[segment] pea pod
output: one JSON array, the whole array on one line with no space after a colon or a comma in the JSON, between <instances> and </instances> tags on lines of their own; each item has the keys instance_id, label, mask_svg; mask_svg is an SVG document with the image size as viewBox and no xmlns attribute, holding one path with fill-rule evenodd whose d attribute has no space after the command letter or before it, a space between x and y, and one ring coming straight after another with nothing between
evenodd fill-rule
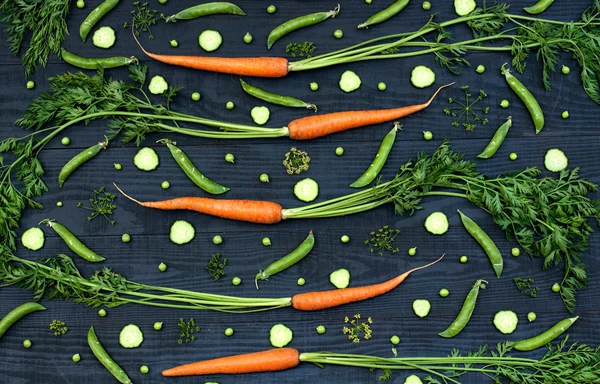
<instances>
[{"instance_id":1,"label":"pea pod","mask_svg":"<svg viewBox=\"0 0 600 384\"><path fill-rule=\"evenodd\" d=\"M93 325L88 332L87 338L88 344L94 355L101 363L120 383L125 384L130 384L133 382L131 380L122 368L112 359L99 340L96 334Z\"/></svg>"},{"instance_id":2,"label":"pea pod","mask_svg":"<svg viewBox=\"0 0 600 384\"><path fill-rule=\"evenodd\" d=\"M471 317L475 307L480 288L484 289L488 281L481 280L477 280L468 294L465 299L462 307L459 313L447 329L437 335L447 338L450 338L456 336L462 331L469 321Z\"/></svg>"},{"instance_id":3,"label":"pea pod","mask_svg":"<svg viewBox=\"0 0 600 384\"><path fill-rule=\"evenodd\" d=\"M511 74L509 69L505 68L506 63L501 66L501 71L510 87L523 102L531 115L537 134L544 128L544 117L543 112L539 104L535 98L525 86L515 77Z\"/></svg>"},{"instance_id":4,"label":"pea pod","mask_svg":"<svg viewBox=\"0 0 600 384\"><path fill-rule=\"evenodd\" d=\"M134 57L124 57L120 56L104 58L88 58L76 55L67 51L63 48L61 48L61 58L67 63L82 69L114 68L128 65L133 63L137 63L139 61Z\"/></svg>"},{"instance_id":5,"label":"pea pod","mask_svg":"<svg viewBox=\"0 0 600 384\"><path fill-rule=\"evenodd\" d=\"M577 317L567 318L560 321L550 328L542 333L534 337L527 339L522 340L512 343L513 348L520 351L530 351L541 347L546 345L552 341L566 331L580 316L575 316Z\"/></svg>"},{"instance_id":6,"label":"pea pod","mask_svg":"<svg viewBox=\"0 0 600 384\"><path fill-rule=\"evenodd\" d=\"M512 124L512 117L509 116L506 122L499 127L490 141L485 148L477 157L479 158L488 159L492 157L497 151L501 145L507 135L508 131Z\"/></svg>"},{"instance_id":7,"label":"pea pod","mask_svg":"<svg viewBox=\"0 0 600 384\"><path fill-rule=\"evenodd\" d=\"M363 23L358 25L358 28L367 28L372 25L380 23L385 21L402 11L408 4L410 0L398 0L382 11L376 13L370 17Z\"/></svg>"},{"instance_id":8,"label":"pea pod","mask_svg":"<svg viewBox=\"0 0 600 384\"><path fill-rule=\"evenodd\" d=\"M503 260L502 255L492 239L480 228L478 224L458 210L463 225L469 234L481 245L491 262L496 275L498 278L501 276L503 268Z\"/></svg>"},{"instance_id":9,"label":"pea pod","mask_svg":"<svg viewBox=\"0 0 600 384\"><path fill-rule=\"evenodd\" d=\"M108 144L108 140L106 137L104 141L100 142L93 146L86 149L75 156L65 164L59 173L58 180L59 187L61 188L68 177L77 169L86 162L93 158L102 150L107 148Z\"/></svg>"},{"instance_id":10,"label":"pea pod","mask_svg":"<svg viewBox=\"0 0 600 384\"><path fill-rule=\"evenodd\" d=\"M280 95L263 90L257 87L251 85L247 83L240 79L241 84L244 91L250 95L259 99L266 101L270 103L284 106L289 107L302 108L313 109L316 113L317 109L317 106L313 104L310 104L296 98L290 96L286 96Z\"/></svg>"},{"instance_id":11,"label":"pea pod","mask_svg":"<svg viewBox=\"0 0 600 384\"><path fill-rule=\"evenodd\" d=\"M222 194L230 190L230 189L211 180L202 174L195 166L184 152L176 146L176 143L169 139L161 139L156 142L164 144L167 146L176 162L192 182L205 191L214 195Z\"/></svg>"},{"instance_id":12,"label":"pea pod","mask_svg":"<svg viewBox=\"0 0 600 384\"><path fill-rule=\"evenodd\" d=\"M25 316L33 312L39 311L46 310L46 308L40 304L35 302L29 302L19 306L15 308L6 315L0 320L0 340L5 332L16 322Z\"/></svg>"},{"instance_id":13,"label":"pea pod","mask_svg":"<svg viewBox=\"0 0 600 384\"><path fill-rule=\"evenodd\" d=\"M320 23L330 18L334 18L339 14L340 8L339 3L336 8L330 11L323 12L319 12L298 17L285 22L272 30L269 35L267 41L267 46L269 50L275 42L284 36L292 32L293 31Z\"/></svg>"},{"instance_id":14,"label":"pea pod","mask_svg":"<svg viewBox=\"0 0 600 384\"><path fill-rule=\"evenodd\" d=\"M93 10L90 13L82 23L80 26L80 36L83 42L85 42L88 35L91 30L101 18L105 15L116 6L119 2L119 0L106 0L99 5Z\"/></svg>"},{"instance_id":15,"label":"pea pod","mask_svg":"<svg viewBox=\"0 0 600 384\"><path fill-rule=\"evenodd\" d=\"M105 258L99 255L84 244L72 233L64 226L60 224L53 220L48 219L44 219L38 224L45 224L49 227L53 229L63 240L72 251L85 260L92 262L100 262L105 260Z\"/></svg>"},{"instance_id":16,"label":"pea pod","mask_svg":"<svg viewBox=\"0 0 600 384\"><path fill-rule=\"evenodd\" d=\"M395 140L397 131L402 128L399 123L395 121L394 126L390 132L388 132L382 141L374 159L365 172L355 181L349 186L353 188L361 188L371 183L381 171L390 153Z\"/></svg>"},{"instance_id":17,"label":"pea pod","mask_svg":"<svg viewBox=\"0 0 600 384\"><path fill-rule=\"evenodd\" d=\"M285 256L268 265L264 270L260 270L255 279L256 288L258 289L258 280L267 280L271 276L288 268L300 261L311 251L314 246L314 236L312 231L310 231L308 237L294 250Z\"/></svg>"},{"instance_id":18,"label":"pea pod","mask_svg":"<svg viewBox=\"0 0 600 384\"><path fill-rule=\"evenodd\" d=\"M228 2L212 2L198 5L187 8L173 15L166 17L162 16L166 22L175 22L178 20L190 20L205 16L216 14L227 14L245 16L246 14L240 7L235 4Z\"/></svg>"},{"instance_id":19,"label":"pea pod","mask_svg":"<svg viewBox=\"0 0 600 384\"><path fill-rule=\"evenodd\" d=\"M546 10L554 1L555 0L539 0L538 2L531 6L523 8L527 13L532 14L539 14Z\"/></svg>"}]
</instances>

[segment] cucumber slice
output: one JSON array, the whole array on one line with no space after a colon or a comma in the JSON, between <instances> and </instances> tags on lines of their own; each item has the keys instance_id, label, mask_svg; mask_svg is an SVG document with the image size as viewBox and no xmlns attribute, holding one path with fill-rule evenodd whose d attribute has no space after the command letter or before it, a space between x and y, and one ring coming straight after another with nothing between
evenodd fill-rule
<instances>
[{"instance_id":1,"label":"cucumber slice","mask_svg":"<svg viewBox=\"0 0 600 384\"><path fill-rule=\"evenodd\" d=\"M448 231L449 225L447 216L442 212L432 212L426 219L424 225L427 231L433 234L438 235L442 235Z\"/></svg>"},{"instance_id":2,"label":"cucumber slice","mask_svg":"<svg viewBox=\"0 0 600 384\"><path fill-rule=\"evenodd\" d=\"M106 49L111 48L115 44L116 40L116 36L115 31L112 27L108 26L103 26L95 31L93 35L92 41L93 45L99 48Z\"/></svg>"},{"instance_id":3,"label":"cucumber slice","mask_svg":"<svg viewBox=\"0 0 600 384\"><path fill-rule=\"evenodd\" d=\"M495 326L501 333L505 334L509 334L513 333L516 329L518 324L518 318L516 313L510 310L498 311L494 316L493 322Z\"/></svg>"},{"instance_id":4,"label":"cucumber slice","mask_svg":"<svg viewBox=\"0 0 600 384\"><path fill-rule=\"evenodd\" d=\"M169 87L167 82L164 78L164 77L158 75L153 77L152 78L148 86L149 92L156 95L160 95L164 93L168 88Z\"/></svg>"},{"instance_id":5,"label":"cucumber slice","mask_svg":"<svg viewBox=\"0 0 600 384\"><path fill-rule=\"evenodd\" d=\"M425 88L431 86L436 81L436 76L432 69L428 67L423 65L418 66L414 67L411 73L411 77L410 82L411 80L412 85L418 88Z\"/></svg>"},{"instance_id":6,"label":"cucumber slice","mask_svg":"<svg viewBox=\"0 0 600 384\"><path fill-rule=\"evenodd\" d=\"M341 289L346 288L349 286L350 280L350 272L346 269L342 268L334 271L330 274L329 280L336 288Z\"/></svg>"},{"instance_id":7,"label":"cucumber slice","mask_svg":"<svg viewBox=\"0 0 600 384\"><path fill-rule=\"evenodd\" d=\"M568 159L562 150L557 148L553 148L548 150L545 156L544 161L544 165L547 170L551 172L560 172L564 170L568 167Z\"/></svg>"},{"instance_id":8,"label":"cucumber slice","mask_svg":"<svg viewBox=\"0 0 600 384\"><path fill-rule=\"evenodd\" d=\"M273 347L281 348L287 345L292 341L293 337L293 331L289 328L283 324L275 324L270 331L270 342Z\"/></svg>"},{"instance_id":9,"label":"cucumber slice","mask_svg":"<svg viewBox=\"0 0 600 384\"><path fill-rule=\"evenodd\" d=\"M476 3L475 0L454 0L454 4L455 12L460 16L465 16L472 12L476 7Z\"/></svg>"},{"instance_id":10,"label":"cucumber slice","mask_svg":"<svg viewBox=\"0 0 600 384\"><path fill-rule=\"evenodd\" d=\"M361 85L361 80L359 76L353 71L347 70L341 76L339 82L340 89L347 93L352 92L358 89Z\"/></svg>"},{"instance_id":11,"label":"cucumber slice","mask_svg":"<svg viewBox=\"0 0 600 384\"><path fill-rule=\"evenodd\" d=\"M423 384L422 380L417 376L413 374L409 376L405 379L404 384Z\"/></svg>"},{"instance_id":12,"label":"cucumber slice","mask_svg":"<svg viewBox=\"0 0 600 384\"><path fill-rule=\"evenodd\" d=\"M427 316L429 314L431 307L431 305L429 301L425 299L416 299L415 301L414 299L412 306L414 313L418 316L422 318Z\"/></svg>"},{"instance_id":13,"label":"cucumber slice","mask_svg":"<svg viewBox=\"0 0 600 384\"><path fill-rule=\"evenodd\" d=\"M306 202L310 202L316 199L318 195L319 191L319 187L317 182L310 178L306 178L297 182L294 187L294 195L300 200Z\"/></svg>"},{"instance_id":14,"label":"cucumber slice","mask_svg":"<svg viewBox=\"0 0 600 384\"><path fill-rule=\"evenodd\" d=\"M129 325L124 326L119 335L119 342L122 347L127 349L136 348L140 346L144 340L143 334L141 330L137 325L133 324L129 324Z\"/></svg>"},{"instance_id":15,"label":"cucumber slice","mask_svg":"<svg viewBox=\"0 0 600 384\"><path fill-rule=\"evenodd\" d=\"M31 227L22 234L21 239L23 246L31 250L36 251L42 248L44 244L45 240L44 233L40 228L36 227Z\"/></svg>"},{"instance_id":16,"label":"cucumber slice","mask_svg":"<svg viewBox=\"0 0 600 384\"><path fill-rule=\"evenodd\" d=\"M221 35L218 31L212 30L204 30L199 36L198 40L201 48L207 52L211 52L217 50L221 45L223 40Z\"/></svg>"},{"instance_id":17,"label":"cucumber slice","mask_svg":"<svg viewBox=\"0 0 600 384\"><path fill-rule=\"evenodd\" d=\"M149 147L145 147L140 149L134 157L133 162L136 167L141 170L146 171L151 171L157 168L159 164L159 159L157 154L154 149Z\"/></svg>"},{"instance_id":18,"label":"cucumber slice","mask_svg":"<svg viewBox=\"0 0 600 384\"><path fill-rule=\"evenodd\" d=\"M254 107L253 107L250 113L253 120L257 125L264 125L269 119L270 115L270 111L267 107L263 106L256 106Z\"/></svg>"},{"instance_id":19,"label":"cucumber slice","mask_svg":"<svg viewBox=\"0 0 600 384\"><path fill-rule=\"evenodd\" d=\"M176 220L172 225L170 229L170 233L169 237L172 242L176 244L180 245L188 243L194 239L195 235L195 228L188 222L184 220Z\"/></svg>"}]
</instances>

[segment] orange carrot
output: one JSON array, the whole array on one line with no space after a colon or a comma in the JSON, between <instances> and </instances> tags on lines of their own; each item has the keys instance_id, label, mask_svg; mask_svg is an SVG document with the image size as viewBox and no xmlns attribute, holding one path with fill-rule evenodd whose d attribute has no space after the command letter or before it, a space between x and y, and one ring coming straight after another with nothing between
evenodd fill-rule
<instances>
[{"instance_id":1,"label":"orange carrot","mask_svg":"<svg viewBox=\"0 0 600 384\"><path fill-rule=\"evenodd\" d=\"M282 348L258 352L231 356L197 362L183 365L162 371L162 376L185 376L215 374L238 374L258 372L267 372L278 371L296 367L300 363L298 350L291 348Z\"/></svg>"},{"instance_id":2,"label":"orange carrot","mask_svg":"<svg viewBox=\"0 0 600 384\"><path fill-rule=\"evenodd\" d=\"M402 118L422 110L428 107L437 95L441 89L455 84L451 83L446 85L441 86L426 103L390 109L353 111L338 112L320 115L314 115L301 118L294 120L287 125L289 132L289 137L296 140L307 140L354 128L386 122Z\"/></svg>"},{"instance_id":3,"label":"orange carrot","mask_svg":"<svg viewBox=\"0 0 600 384\"><path fill-rule=\"evenodd\" d=\"M412 269L394 278L382 283L367 286L316 292L310 292L294 295L292 298L292 307L298 310L309 311L320 310L338 306L375 297L388 292L400 285L412 272L432 266L443 259L444 253L440 258L433 262L423 266Z\"/></svg>"},{"instance_id":4,"label":"orange carrot","mask_svg":"<svg viewBox=\"0 0 600 384\"><path fill-rule=\"evenodd\" d=\"M148 56L153 59L167 64L208 71L244 76L267 77L285 77L288 73L288 60L281 57L258 57L246 58L242 57L238 58L213 57L199 56L164 55L151 53L145 50L139 42L134 32L134 38L141 50Z\"/></svg>"},{"instance_id":5,"label":"orange carrot","mask_svg":"<svg viewBox=\"0 0 600 384\"><path fill-rule=\"evenodd\" d=\"M159 201L145 202L141 202L124 193L115 183L112 184L127 198L144 207L153 208L163 210L190 210L218 217L255 223L268 224L276 223L282 221L282 206L277 203L268 201L219 199L192 197L183 197Z\"/></svg>"}]
</instances>

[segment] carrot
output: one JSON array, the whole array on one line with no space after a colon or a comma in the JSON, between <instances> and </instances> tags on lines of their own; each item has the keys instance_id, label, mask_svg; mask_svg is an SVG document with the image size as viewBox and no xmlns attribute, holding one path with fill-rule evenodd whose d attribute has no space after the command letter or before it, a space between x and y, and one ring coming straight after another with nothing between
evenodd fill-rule
<instances>
[{"instance_id":1,"label":"carrot","mask_svg":"<svg viewBox=\"0 0 600 384\"><path fill-rule=\"evenodd\" d=\"M268 201L219 199L192 197L183 197L159 201L145 202L141 202L126 194L114 183L113 184L117 190L127 198L141 206L163 210L190 210L218 217L255 223L268 224L279 223L282 219L282 206L277 203Z\"/></svg>"},{"instance_id":2,"label":"carrot","mask_svg":"<svg viewBox=\"0 0 600 384\"><path fill-rule=\"evenodd\" d=\"M141 50L148 56L153 59L167 64L208 71L244 76L267 77L285 77L288 73L288 60L281 57L226 58L222 57L191 56L173 55L164 55L151 53L145 50L138 40L134 33L134 38Z\"/></svg>"},{"instance_id":3,"label":"carrot","mask_svg":"<svg viewBox=\"0 0 600 384\"><path fill-rule=\"evenodd\" d=\"M397 287L413 272L426 268L435 264L441 260L445 255L444 253L440 258L433 262L423 266L415 268L385 282L367 286L315 292L310 292L294 295L292 298L292 307L298 310L307 311L321 310L375 297L386 293Z\"/></svg>"},{"instance_id":4,"label":"carrot","mask_svg":"<svg viewBox=\"0 0 600 384\"><path fill-rule=\"evenodd\" d=\"M235 374L278 371L296 367L300 363L298 350L291 348L282 348L252 353L230 356L187 364L162 371L162 376L185 376L196 375L219 374Z\"/></svg>"},{"instance_id":5,"label":"carrot","mask_svg":"<svg viewBox=\"0 0 600 384\"><path fill-rule=\"evenodd\" d=\"M441 89L453 85L454 82L440 87L426 103L398 108L378 110L367 110L338 112L320 115L314 115L301 118L294 120L287 125L289 132L289 137L296 140L307 140L354 128L386 122L398 119L412 114L422 110L428 107L437 95Z\"/></svg>"}]
</instances>

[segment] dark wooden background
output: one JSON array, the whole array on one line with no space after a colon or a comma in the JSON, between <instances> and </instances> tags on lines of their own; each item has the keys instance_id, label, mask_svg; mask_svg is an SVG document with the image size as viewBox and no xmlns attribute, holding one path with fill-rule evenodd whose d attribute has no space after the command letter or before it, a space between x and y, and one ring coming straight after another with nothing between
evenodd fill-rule
<instances>
[{"instance_id":1,"label":"dark wooden background","mask_svg":"<svg viewBox=\"0 0 600 384\"><path fill-rule=\"evenodd\" d=\"M188 362L270 348L268 331L273 324L284 323L295 332L291 346L303 351L324 350L392 356L390 336L400 335L399 356L445 356L454 346L466 351L483 344L531 337L570 315L550 287L562 277L561 266L542 272L541 260L509 256L512 246L487 214L460 198L429 198L415 216L394 216L392 205L349 217L285 222L272 226L233 222L189 212L162 212L142 208L118 196L114 227L101 217L88 223L86 211L77 208L77 203L89 199L94 188L105 186L114 193L113 180L142 201L189 195L206 196L181 173L165 147L154 142L165 135L151 135L143 145L155 147L162 163L152 174L137 170L131 162L137 148L117 143L74 173L60 191L55 180L61 167L73 156L102 138L106 122L98 121L86 126L74 126L66 132L72 144L64 148L58 137L42 154L49 191L39 200L46 208L42 211L27 209L21 222L23 230L51 217L71 228L85 243L108 259L103 263L134 281L223 294L283 298L303 291L331 289L328 276L332 270L344 267L352 272L352 286L375 283L446 254L441 264L413 275L397 290L376 299L319 312L305 314L288 308L264 313L240 315L153 308L131 305L108 310L106 318L98 317L97 310L68 302L43 302L49 310L30 315L12 328L0 341L0 383L112 383L112 377L93 356L86 343L86 330L93 324L104 346L135 382L295 383L300 382L354 383L375 381L378 374L367 369L332 367L321 369L307 363L287 372L234 376L219 376L166 379L159 374L163 369ZM456 81L457 86L444 90L428 110L402 120L403 127L383 172L384 179L393 176L398 166L421 151L433 151L444 138L451 138L454 149L474 159L509 113L515 121L506 141L493 159L479 162L481 170L493 175L534 165L542 167L545 150L558 146L566 152L571 166L581 166L583 176L600 183L598 156L600 108L583 93L577 64L565 54L559 62L571 67L571 75L552 74L552 92L542 90L540 68L533 58L520 78L532 90L546 113L546 127L538 136L524 107L507 86L498 68L511 57L507 54L469 54L473 66L456 77L435 64L433 56L367 62L292 74L283 79L252 79L251 84L316 103L320 113L356 109L385 108L420 103L430 97L433 88L418 90L409 84L410 69L421 63L437 71L436 85ZM312 176L322 187L317 202L354 191L347 186L368 166L391 122L305 142L282 139L238 141L187 139L171 135L208 176L232 188L224 197L274 200L289 208L301 205L291 191L296 180ZM224 43L213 55L234 56L284 55L286 43L313 40L320 54L381 35L417 29L436 11L442 21L454 17L451 1L433 1L432 11L425 12L417 0L388 22L364 31L354 27L390 2L376 0L369 6L361 0L342 2L340 17L286 36L267 52L265 42L269 31L279 23L302 14L333 8L337 2L279 1L276 14L266 14L267 1L237 0L248 16L215 16L169 25L160 22L153 29L155 40L141 39L149 51L170 54L203 54L196 37L204 29L220 30ZM173 85L184 87L174 104L177 111L241 123L251 123L249 109L263 103L243 93L236 76L194 71L146 61L123 26L133 5L125 0L97 25L110 25L117 31L118 43L107 52L79 40L78 25L100 0L87 0L85 9L73 8L68 18L71 34L63 46L82 56L135 55L149 64L149 75L161 74ZM48 88L47 77L76 70L53 57L48 66L35 72L36 89L26 90L20 58L10 56L4 36L0 42L0 131L3 137L23 135L12 123L35 97ZM596 345L600 340L597 325L600 320L597 293L600 288L600 236L594 236L585 258L589 271L590 287L578 295L576 314L581 317L568 333L572 340ZM481 104L490 106L489 124L472 132L450 126L453 119L442 112L448 97L462 97L461 85L470 85L474 94L481 88L490 96ZM311 228L316 234L316 247L305 260L262 284L258 292L251 281L258 270L299 245ZM494 240L506 258L503 277L496 280L485 253L464 229L455 210L459 208L479 223ZM469 324L459 336L448 340L436 336L453 320L475 279L489 280ZM401 229L398 254L371 255L364 243L370 232L384 225ZM373 318L373 338L353 345L342 332L343 318L357 314ZM310 171L298 176L287 175L281 163L286 152L295 146L311 155ZM169 225L178 218L192 222L197 235L191 244L176 246L168 240ZM577 19L590 1L557 2L542 16L562 20ZM141 349L127 350L118 346L118 334L123 325L137 323L146 335ZM519 329L507 337L496 331L491 321L495 312L507 308L519 313ZM0 289L0 316L33 297L29 291L12 287ZM422 226L427 214L439 210L448 214L451 228L445 236L433 237ZM70 251L54 233L46 230L46 246L36 254L19 248L18 255L31 259ZM178 346L177 320L194 317L201 328L197 341ZM278 127L312 112L269 105L272 117L266 126ZM215 283L203 269L208 259L216 251L229 259L225 277ZM351 68L363 79L361 89L348 95L337 86L341 72ZM536 299L519 294L511 279L516 277L532 278L541 290ZM170 0L165 6L151 0L150 6L168 15L197 2ZM410 307L413 299L428 298L433 306L429 317L417 318ZM66 335L55 338L47 328L52 319L63 319L70 329ZM75 258L77 265L87 274L99 267ZM515 13L534 1L510 1ZM106 71L116 78L127 78L126 68ZM483 383L484 376L466 375L464 383ZM453 28L456 39L469 37L467 28ZM396 372L391 382L402 383L408 372ZM223 158L228 151L236 155L236 164L226 163ZM271 182L265 185L257 179L262 172L270 174ZM249 46L241 41L247 30L255 37ZM122 233L131 233L132 241L126 245L119 240ZM195 91L202 93L202 100L194 104L189 97ZM534 310L539 319L529 324L525 315ZM433 141L422 140L423 130L433 131ZM163 331L152 331L154 321L164 321ZM227 326L235 328L235 335L228 338L222 333ZM223 245L212 245L212 236L223 235ZM482 76L473 71L479 63L488 69ZM506 111L497 105L505 98L512 103ZM411 259L405 251L416 246L419 254ZM451 290L444 300L437 295L441 287ZM386 92L376 90L379 80L388 83ZM272 247L261 246L263 236L271 237ZM320 323L328 328L323 336L314 331ZM138 372L141 364L151 367L148 376ZM343 39L334 39L333 32L338 28L344 31ZM320 83L318 93L308 89L311 81ZM229 99L237 105L231 112L223 107ZM156 267L162 261L170 266L163 274ZM244 281L236 288L230 282L235 275ZM22 340L32 339L32 349L23 349ZM341 158L333 153L338 145L346 150ZM168 191L159 187L164 179L173 185ZM76 352L83 357L77 365L70 360ZM467 265L457 261L462 254L470 256ZM295 285L298 277L307 279L304 288ZM169 40L178 39L179 49L170 48ZM343 233L351 237L349 244L339 242ZM518 161L507 159L510 152L518 152ZM560 119L562 110L569 110L570 119ZM123 165L121 172L113 169L115 161ZM522 355L538 357L542 350Z\"/></svg>"}]
</instances>

